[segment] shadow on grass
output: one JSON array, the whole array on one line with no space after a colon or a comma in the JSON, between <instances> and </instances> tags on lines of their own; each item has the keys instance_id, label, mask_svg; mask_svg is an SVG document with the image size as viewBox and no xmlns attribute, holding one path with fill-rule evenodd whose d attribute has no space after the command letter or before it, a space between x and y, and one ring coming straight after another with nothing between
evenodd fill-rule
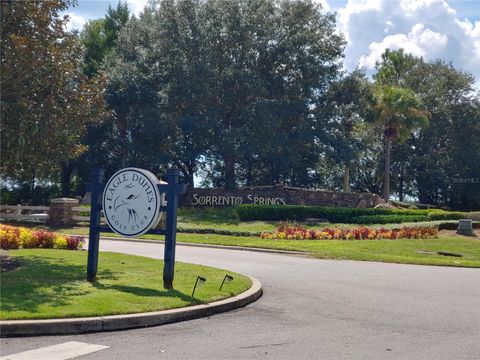
<instances>
[{"instance_id":1,"label":"shadow on grass","mask_svg":"<svg viewBox=\"0 0 480 360\"><path fill-rule=\"evenodd\" d=\"M134 286L120 285L105 285L98 281L95 281L91 283L95 288L104 290L110 289L118 291L132 294L137 296L154 297L172 297L177 298L185 302L193 304L201 303L202 302L175 289L171 290L159 290L150 288L146 288Z\"/></svg>"},{"instance_id":2,"label":"shadow on grass","mask_svg":"<svg viewBox=\"0 0 480 360\"><path fill-rule=\"evenodd\" d=\"M56 307L68 305L74 301L74 297L84 295L87 291L79 286L79 282L87 284L86 277L86 265L74 265L61 258L45 260L45 258L36 256L19 257L20 266L12 271L2 273L1 290L1 303L0 307L2 312L22 311L33 313L37 311L40 306L47 305L51 307ZM104 276L113 277L112 271L106 270L99 270L98 277Z\"/></svg>"}]
</instances>

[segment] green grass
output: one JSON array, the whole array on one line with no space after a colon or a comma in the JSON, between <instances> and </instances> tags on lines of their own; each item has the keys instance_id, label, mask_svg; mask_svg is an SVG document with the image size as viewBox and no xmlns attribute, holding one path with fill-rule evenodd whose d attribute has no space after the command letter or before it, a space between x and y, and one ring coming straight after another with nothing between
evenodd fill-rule
<instances>
[{"instance_id":1,"label":"green grass","mask_svg":"<svg viewBox=\"0 0 480 360\"><path fill-rule=\"evenodd\" d=\"M386 240L275 240L249 236L230 236L210 234L191 234L177 233L177 241L189 243L234 246L305 252L317 258L330 259L341 259L413 264L476 267L480 267L480 238L471 237L440 235L438 239L408 239ZM462 254L462 258L438 255L438 251ZM142 238L153 240L163 240L163 236L153 235L146 235ZM106 236L114 236L115 234L105 233ZM350 223L344 225L350 227ZM427 254L431 251L435 254Z\"/></svg>"},{"instance_id":2,"label":"green grass","mask_svg":"<svg viewBox=\"0 0 480 360\"><path fill-rule=\"evenodd\" d=\"M480 239L470 237L441 235L438 239L423 240L415 239L389 240L350 240L346 241L324 240L278 240L264 239L254 236L233 236L210 234L197 234L177 233L177 241L189 243L236 246L305 252L315 257L329 259L342 259L399 263L457 266L480 267ZM257 221L251 224L239 222L237 225L229 224L231 230L238 231L255 228L256 232L274 230L278 223L274 222L268 223ZM397 228L405 226L437 226L444 221L430 221L432 222L393 224L385 224L369 225L369 227L376 227ZM345 228L359 227L355 224L338 224L322 223L307 227L322 228L326 226ZM72 234L88 234L88 228L78 228L56 229L56 231ZM439 251L450 252L462 254L461 258L443 256L436 253ZM163 240L164 236L152 235L145 235L141 238L153 240ZM104 233L103 236L117 237L115 233ZM216 224L219 230L224 223L219 220Z\"/></svg>"},{"instance_id":3,"label":"green grass","mask_svg":"<svg viewBox=\"0 0 480 360\"><path fill-rule=\"evenodd\" d=\"M199 265L176 263L174 284L175 290L164 290L162 281L163 261L143 257L105 252L99 254L99 270L96 281L91 283L85 280L86 274L87 251L77 251L37 249L9 250L7 254L20 260L21 266L11 271L2 273L1 290L0 319L36 319L97 316L155 311L188 306L223 299L245 291L250 285L250 280L244 276L227 271ZM208 279L203 287L197 288L194 299L190 296L198 274ZM225 285L221 292L217 291L226 272L234 277L234 281Z\"/></svg>"},{"instance_id":4,"label":"green grass","mask_svg":"<svg viewBox=\"0 0 480 360\"><path fill-rule=\"evenodd\" d=\"M275 221L269 222L265 221L239 222L235 223L215 222L206 221L196 222L185 222L180 219L177 223L178 233L182 233L182 229L186 229L191 231L198 230L212 230L212 234L216 231L239 232L249 233L255 235L264 232L270 232L275 230L281 222ZM433 227L437 227L442 223L452 222L457 223L458 221L440 221L411 222L396 224L371 224L365 226L376 228L400 228L406 226L418 227L422 226ZM297 224L309 228L322 229L326 227L333 227L345 229L352 228L356 228L363 225L358 224L330 223L323 223L307 224L304 222L292 222L292 224ZM72 228L54 229L51 230L62 232L68 234L88 234L88 227L84 226L77 226ZM141 238L152 239L157 239L159 236L145 235ZM22 224L22 226L32 227L32 224ZM117 236L114 234L104 234L110 236Z\"/></svg>"},{"instance_id":5,"label":"green grass","mask_svg":"<svg viewBox=\"0 0 480 360\"><path fill-rule=\"evenodd\" d=\"M180 229L212 229L218 231L245 232L249 232L253 234L262 232L263 231L272 231L276 229L278 222L257 221L245 222L230 223L226 222L213 222L208 220L200 222L187 222L181 219L180 218L176 226Z\"/></svg>"},{"instance_id":6,"label":"green grass","mask_svg":"<svg viewBox=\"0 0 480 360\"><path fill-rule=\"evenodd\" d=\"M398 263L476 267L480 267L480 240L476 238L471 238L459 236L446 236L442 235L437 239L367 240L287 240L275 240L252 237L235 237L206 234L177 234L178 241L194 243L211 244L233 246L243 246L247 247L306 252L317 258L332 259L341 259ZM439 251L462 254L462 258L444 256L435 254ZM421 252L433 252L433 255Z\"/></svg>"}]
</instances>

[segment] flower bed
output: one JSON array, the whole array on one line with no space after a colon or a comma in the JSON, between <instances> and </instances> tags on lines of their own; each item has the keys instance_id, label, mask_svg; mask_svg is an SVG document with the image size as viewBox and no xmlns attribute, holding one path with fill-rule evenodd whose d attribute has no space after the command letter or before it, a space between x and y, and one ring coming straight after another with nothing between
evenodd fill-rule
<instances>
[{"instance_id":1,"label":"flower bed","mask_svg":"<svg viewBox=\"0 0 480 360\"><path fill-rule=\"evenodd\" d=\"M44 230L31 230L27 228L4 225L0 224L0 248L5 250L23 248L49 248L75 250L81 248L85 241L82 236L65 236Z\"/></svg>"},{"instance_id":2,"label":"flower bed","mask_svg":"<svg viewBox=\"0 0 480 360\"><path fill-rule=\"evenodd\" d=\"M305 240L355 240L392 239L421 239L436 238L438 234L437 228L425 227L405 227L397 229L388 229L382 228L378 229L362 227L351 229L325 228L321 230L309 229L299 226L294 226L287 224L281 224L275 232L264 232L260 235L262 239L272 239Z\"/></svg>"}]
</instances>

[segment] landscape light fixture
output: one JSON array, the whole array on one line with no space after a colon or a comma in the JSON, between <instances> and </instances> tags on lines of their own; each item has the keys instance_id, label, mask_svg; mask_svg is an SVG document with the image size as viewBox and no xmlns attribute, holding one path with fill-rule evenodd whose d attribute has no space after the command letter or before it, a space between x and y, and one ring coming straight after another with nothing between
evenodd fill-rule
<instances>
[{"instance_id":1,"label":"landscape light fixture","mask_svg":"<svg viewBox=\"0 0 480 360\"><path fill-rule=\"evenodd\" d=\"M206 278L199 276L197 276L197 279L194 286L192 293L192 299L194 296L195 291L198 285L199 288L200 287L204 285L204 284L207 280Z\"/></svg>"},{"instance_id":2,"label":"landscape light fixture","mask_svg":"<svg viewBox=\"0 0 480 360\"><path fill-rule=\"evenodd\" d=\"M219 291L221 290L225 282L229 283L233 281L234 278L231 276L227 274L226 274L223 280L219 289Z\"/></svg>"}]
</instances>

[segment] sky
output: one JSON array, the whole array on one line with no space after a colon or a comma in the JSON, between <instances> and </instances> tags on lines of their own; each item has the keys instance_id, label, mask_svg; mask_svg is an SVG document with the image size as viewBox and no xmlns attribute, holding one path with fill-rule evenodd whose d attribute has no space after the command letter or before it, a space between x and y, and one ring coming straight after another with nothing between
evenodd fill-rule
<instances>
[{"instance_id":1,"label":"sky","mask_svg":"<svg viewBox=\"0 0 480 360\"><path fill-rule=\"evenodd\" d=\"M347 43L345 51L345 66L349 71L361 66L371 73L377 61L386 48L395 49L402 48L408 53L422 57L428 61L438 58L451 63L457 68L473 74L477 81L477 87L480 83L480 0L313 0L322 4L325 12L336 12L337 27L345 36ZM81 29L87 20L100 18L104 16L109 5L116 6L118 0L78 0L78 5L65 12L71 16L70 28ZM132 12L137 15L141 12L148 0L126 0Z\"/></svg>"}]
</instances>

